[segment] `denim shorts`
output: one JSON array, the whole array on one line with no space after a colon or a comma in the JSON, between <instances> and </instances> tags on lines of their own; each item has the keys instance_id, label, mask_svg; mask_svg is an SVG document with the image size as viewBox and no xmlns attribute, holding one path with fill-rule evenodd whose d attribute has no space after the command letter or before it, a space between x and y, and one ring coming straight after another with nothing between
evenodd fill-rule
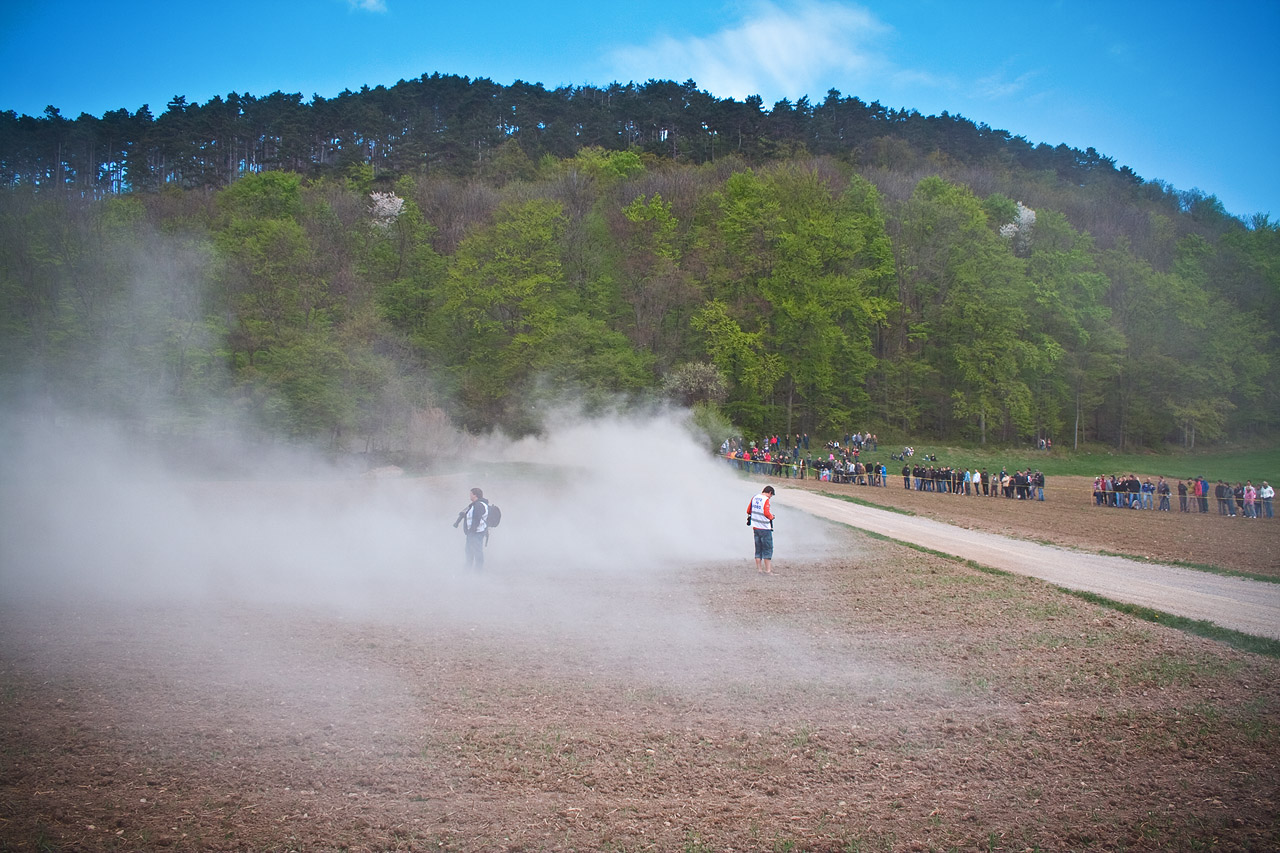
<instances>
[{"instance_id":1,"label":"denim shorts","mask_svg":"<svg viewBox=\"0 0 1280 853\"><path fill-rule=\"evenodd\" d=\"M765 529L753 528L755 545L755 559L767 559L771 560L773 557L773 531L770 529Z\"/></svg>"}]
</instances>

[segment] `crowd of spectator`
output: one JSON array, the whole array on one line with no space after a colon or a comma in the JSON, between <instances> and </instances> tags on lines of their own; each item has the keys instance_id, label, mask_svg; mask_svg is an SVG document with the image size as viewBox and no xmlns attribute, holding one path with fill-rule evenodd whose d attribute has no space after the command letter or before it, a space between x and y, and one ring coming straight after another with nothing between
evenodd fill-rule
<instances>
[{"instance_id":1,"label":"crowd of spectator","mask_svg":"<svg viewBox=\"0 0 1280 853\"><path fill-rule=\"evenodd\" d=\"M721 445L721 454L745 472L787 478L808 479L888 488L891 474L883 461L864 460L863 452L876 450L879 442L874 434L853 433L844 437L844 444L838 439L829 440L815 453L811 450L807 434L780 437L772 436L759 442L747 442L737 438L726 439ZM938 464L935 456L927 456L920 462L913 462L914 448L905 448L902 454L891 454L892 458L904 462L901 470L904 488L950 495L1001 497L1023 500L1044 500L1045 477L1041 472L1029 469L1012 472L1002 468L998 473Z\"/></svg>"},{"instance_id":2,"label":"crowd of spectator","mask_svg":"<svg viewBox=\"0 0 1280 853\"><path fill-rule=\"evenodd\" d=\"M815 451L807 434L799 433L789 436L772 435L758 442L747 442L740 438L729 438L722 443L721 454L748 472L798 479L814 479L882 486L886 484L887 470L882 463L865 460L862 455L864 451L873 453L879 446L875 434L856 432L844 436L844 444L838 439L828 441Z\"/></svg>"},{"instance_id":3,"label":"crowd of spectator","mask_svg":"<svg viewBox=\"0 0 1280 853\"><path fill-rule=\"evenodd\" d=\"M884 462L864 459L864 453L879 448L875 434L855 432L811 450L809 435L802 433L786 436L772 435L756 443L732 437L723 442L720 454L748 473L787 478L808 479L887 488L891 475ZM1265 480L1256 488L1251 480L1232 484L1220 479L1215 485L1202 477L1171 482L1160 476L1156 481L1130 474L1095 477L1092 493L1096 506L1171 512L1175 493L1179 512L1209 513L1212 499L1220 516L1273 519L1274 490ZM958 496L1004 497L1008 499L1045 501L1045 476L1038 470L998 471L937 464L936 457L927 456L920 462L913 460L914 448L904 448L903 452L890 454L895 464L900 461L904 489ZM1042 440L1039 450L1051 447Z\"/></svg>"},{"instance_id":4,"label":"crowd of spectator","mask_svg":"<svg viewBox=\"0 0 1280 853\"><path fill-rule=\"evenodd\" d=\"M942 465L913 465L905 461L901 471L904 488L963 496L1004 497L1008 499L1045 501L1045 477L1039 470L1021 469L1011 473L1003 468L997 473L975 467L971 469Z\"/></svg>"},{"instance_id":5,"label":"crowd of spectator","mask_svg":"<svg viewBox=\"0 0 1280 853\"><path fill-rule=\"evenodd\" d=\"M1161 475L1154 484L1149 477L1141 480L1134 474L1121 475L1100 475L1094 479L1093 492L1095 505L1119 508L1152 510L1172 512L1172 495L1177 492L1179 512L1209 513L1212 498L1219 515L1228 517L1259 518L1274 518L1274 489L1264 480L1258 488L1249 480L1233 484L1221 479L1212 485L1204 476L1177 481L1173 486Z\"/></svg>"}]
</instances>

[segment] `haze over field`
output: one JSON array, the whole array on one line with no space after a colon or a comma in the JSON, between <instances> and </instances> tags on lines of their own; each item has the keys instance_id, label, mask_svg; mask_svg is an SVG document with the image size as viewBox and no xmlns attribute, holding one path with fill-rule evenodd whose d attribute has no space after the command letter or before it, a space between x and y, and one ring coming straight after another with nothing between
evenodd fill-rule
<instances>
[{"instance_id":1,"label":"haze over field","mask_svg":"<svg viewBox=\"0 0 1280 853\"><path fill-rule=\"evenodd\" d=\"M741 479L694 441L674 410L645 416L616 415L595 419L565 418L542 438L482 440L473 448L474 471L423 477L373 477L329 466L300 451L239 444L224 453L257 455L240 463L258 476L208 480L174 472L117 430L64 417L54 423L8 420L0 534L0 597L7 608L79 612L91 622L97 612L192 613L212 638L226 635L224 620L243 610L270 609L287 621L311 613L430 626L435 630L494 632L512 642L543 642L555 637L601 658L601 664L663 657L665 671L698 666L726 640L691 601L673 601L664 591L672 574L693 572L709 561L740 560L745 573L754 574L744 508L757 485ZM492 532L483 575L462 569L462 534L450 526L474 484L503 509L502 525ZM822 523L788 512L780 522L780 555L788 561L819 553L830 544Z\"/></svg>"}]
</instances>

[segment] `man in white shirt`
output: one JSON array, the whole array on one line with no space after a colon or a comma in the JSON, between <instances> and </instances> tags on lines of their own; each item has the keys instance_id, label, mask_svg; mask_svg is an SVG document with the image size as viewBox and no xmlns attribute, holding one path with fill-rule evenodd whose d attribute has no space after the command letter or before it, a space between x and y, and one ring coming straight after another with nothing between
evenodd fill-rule
<instances>
[{"instance_id":1,"label":"man in white shirt","mask_svg":"<svg viewBox=\"0 0 1280 853\"><path fill-rule=\"evenodd\" d=\"M484 569L484 549L487 532L488 504L484 499L482 489L477 487L470 490L470 504L459 513L454 523L455 529L461 522L466 539L465 551L467 568Z\"/></svg>"}]
</instances>

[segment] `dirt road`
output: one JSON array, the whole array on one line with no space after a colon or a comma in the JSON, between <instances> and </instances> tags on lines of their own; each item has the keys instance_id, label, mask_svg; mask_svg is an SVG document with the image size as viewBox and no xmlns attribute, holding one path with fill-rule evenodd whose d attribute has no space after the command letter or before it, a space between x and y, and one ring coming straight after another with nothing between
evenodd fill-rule
<instances>
[{"instance_id":1,"label":"dirt road","mask_svg":"<svg viewBox=\"0 0 1280 853\"><path fill-rule=\"evenodd\" d=\"M929 519L867 507L803 490L782 488L775 500L816 516L1010 572L1041 578L1061 587L1090 592L1112 599L1206 622L1257 636L1280 639L1280 585L1186 569L1082 552L962 528Z\"/></svg>"}]
</instances>

